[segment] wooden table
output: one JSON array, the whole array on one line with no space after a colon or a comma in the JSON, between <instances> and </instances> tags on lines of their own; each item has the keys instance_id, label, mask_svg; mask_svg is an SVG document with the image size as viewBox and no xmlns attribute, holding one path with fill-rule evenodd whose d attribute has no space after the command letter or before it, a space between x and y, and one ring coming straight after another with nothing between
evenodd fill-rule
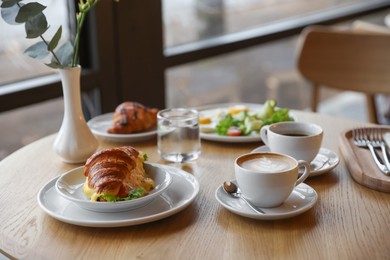
<instances>
[{"instance_id":1,"label":"wooden table","mask_svg":"<svg viewBox=\"0 0 390 260\"><path fill-rule=\"evenodd\" d=\"M341 162L334 170L326 174L308 179L306 183L317 191L319 198L314 208L296 217L282 220L263 221L246 218L236 215L225 209L216 201L214 194L217 187L225 181L234 178L233 161L238 155L248 152L262 144L258 143L237 144L202 141L202 155L198 160L179 166L197 178L200 184L200 191L194 202L182 211L174 215L155 222L133 226L110 228L83 227L61 222L47 215L38 205L36 196L40 188L51 179L64 172L77 166L63 163L51 148L55 135L46 137L19 150L0 162L0 193L1 197L0 224L0 247L3 253L17 258L40 259L234 259L299 259L303 258L324 259L385 259L390 257L390 194L375 191L354 182L349 173L339 150L338 138L341 132L362 123L313 113L295 111L300 121L311 121L324 127L324 139L323 146L339 154ZM156 149L156 139L144 142L130 144L147 153L151 162L167 164L159 158ZM100 149L118 144L110 143L100 139Z\"/></svg>"}]
</instances>

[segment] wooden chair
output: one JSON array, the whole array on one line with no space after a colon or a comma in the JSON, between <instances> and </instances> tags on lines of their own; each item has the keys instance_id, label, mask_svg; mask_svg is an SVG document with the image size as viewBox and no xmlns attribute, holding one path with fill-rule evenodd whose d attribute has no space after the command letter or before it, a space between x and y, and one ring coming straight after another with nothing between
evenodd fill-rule
<instances>
[{"instance_id":1,"label":"wooden chair","mask_svg":"<svg viewBox=\"0 0 390 260\"><path fill-rule=\"evenodd\" d=\"M313 84L312 110L316 112L319 99L319 88L324 86L341 90L355 91L364 93L367 98L367 105L369 120L371 122L378 123L377 110L375 106L375 95L380 93L385 94L390 94L390 34L383 34L367 32L357 32L346 30L335 29L330 27L318 26L309 26L302 33L302 40L298 56L297 67L302 76Z\"/></svg>"}]
</instances>

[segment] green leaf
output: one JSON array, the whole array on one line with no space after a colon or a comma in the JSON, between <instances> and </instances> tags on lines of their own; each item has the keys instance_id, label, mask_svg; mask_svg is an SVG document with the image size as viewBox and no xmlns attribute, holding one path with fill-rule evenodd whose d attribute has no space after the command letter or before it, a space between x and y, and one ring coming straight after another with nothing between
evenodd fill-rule
<instances>
[{"instance_id":1,"label":"green leaf","mask_svg":"<svg viewBox=\"0 0 390 260\"><path fill-rule=\"evenodd\" d=\"M66 68L68 66L64 66L58 63L58 62L53 61L50 63L46 63L44 64L51 68L56 69L62 68Z\"/></svg>"},{"instance_id":2,"label":"green leaf","mask_svg":"<svg viewBox=\"0 0 390 260\"><path fill-rule=\"evenodd\" d=\"M29 39L38 37L40 36L49 28L47 22L45 15L42 13L39 14L33 17L25 23L26 38L30 38Z\"/></svg>"},{"instance_id":3,"label":"green leaf","mask_svg":"<svg viewBox=\"0 0 390 260\"><path fill-rule=\"evenodd\" d=\"M17 23L15 20L20 8L16 5L13 6L8 8L1 8L1 16L3 20L7 23L11 25L17 25L21 23Z\"/></svg>"},{"instance_id":4,"label":"green leaf","mask_svg":"<svg viewBox=\"0 0 390 260\"><path fill-rule=\"evenodd\" d=\"M3 0L1 6L1 8L9 8L14 6L19 2L23 0Z\"/></svg>"},{"instance_id":5,"label":"green leaf","mask_svg":"<svg viewBox=\"0 0 390 260\"><path fill-rule=\"evenodd\" d=\"M48 56L50 53L47 48L47 45L43 42L41 41L33 45L26 49L24 53L29 56L36 59L42 59Z\"/></svg>"},{"instance_id":6,"label":"green leaf","mask_svg":"<svg viewBox=\"0 0 390 260\"><path fill-rule=\"evenodd\" d=\"M26 22L36 16L40 14L44 14L41 12L47 7L35 2L31 3L28 3L22 6L19 11L16 17L15 21L19 23L23 23Z\"/></svg>"},{"instance_id":7,"label":"green leaf","mask_svg":"<svg viewBox=\"0 0 390 260\"><path fill-rule=\"evenodd\" d=\"M101 197L103 198L108 202L115 202L119 200L121 200L116 196L106 194L102 194Z\"/></svg>"},{"instance_id":8,"label":"green leaf","mask_svg":"<svg viewBox=\"0 0 390 260\"><path fill-rule=\"evenodd\" d=\"M51 51L53 51L57 46L62 34L62 26L60 26L50 42L48 46L48 50Z\"/></svg>"},{"instance_id":9,"label":"green leaf","mask_svg":"<svg viewBox=\"0 0 390 260\"><path fill-rule=\"evenodd\" d=\"M268 99L270 100L266 100L262 109L262 110L257 113L257 117L261 119L265 120L274 114L274 113L276 109L277 104L276 100L272 99Z\"/></svg>"},{"instance_id":10,"label":"green leaf","mask_svg":"<svg viewBox=\"0 0 390 260\"><path fill-rule=\"evenodd\" d=\"M236 120L230 113L225 116L225 117L221 119L216 127L216 131L218 135L226 136L229 128L233 126L239 127L241 128L240 124L242 123L238 120Z\"/></svg>"},{"instance_id":11,"label":"green leaf","mask_svg":"<svg viewBox=\"0 0 390 260\"><path fill-rule=\"evenodd\" d=\"M143 188L139 188L131 190L130 190L127 196L123 198L119 198L119 197L107 194L101 194L100 196L105 200L108 202L126 201L142 197L145 195L145 192Z\"/></svg>"},{"instance_id":12,"label":"green leaf","mask_svg":"<svg viewBox=\"0 0 390 260\"><path fill-rule=\"evenodd\" d=\"M265 120L264 121L264 125L267 125L272 124L277 122L288 121L294 121L294 119L290 116L289 115L289 109L285 108L281 108L281 109L276 110L272 115Z\"/></svg>"},{"instance_id":13,"label":"green leaf","mask_svg":"<svg viewBox=\"0 0 390 260\"><path fill-rule=\"evenodd\" d=\"M73 47L69 40L60 47L58 49L55 53L58 58L63 66L67 67L71 67L73 55ZM55 61L54 59L53 62Z\"/></svg>"},{"instance_id":14,"label":"green leaf","mask_svg":"<svg viewBox=\"0 0 390 260\"><path fill-rule=\"evenodd\" d=\"M130 200L142 197L145 195L145 192L143 188L139 188L131 190L130 190L127 197L126 197L121 200Z\"/></svg>"}]
</instances>

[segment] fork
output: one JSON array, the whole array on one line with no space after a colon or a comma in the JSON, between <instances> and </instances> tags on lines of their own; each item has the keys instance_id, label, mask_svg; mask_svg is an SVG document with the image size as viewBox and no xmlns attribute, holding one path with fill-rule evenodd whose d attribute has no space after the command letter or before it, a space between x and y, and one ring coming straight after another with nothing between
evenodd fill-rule
<instances>
[{"instance_id":1,"label":"fork","mask_svg":"<svg viewBox=\"0 0 390 260\"><path fill-rule=\"evenodd\" d=\"M375 128L370 131L372 133L368 135L371 136L371 142L374 148L381 148L382 153L386 167L390 170L390 166L389 157L388 153L386 149L386 145L383 138L383 134L381 129Z\"/></svg>"},{"instance_id":2,"label":"fork","mask_svg":"<svg viewBox=\"0 0 390 260\"><path fill-rule=\"evenodd\" d=\"M352 132L352 136L354 144L359 147L368 147L376 164L378 167L382 172L384 174L388 176L390 175L390 170L383 164L381 159L374 149L374 145L373 144L370 140L369 133L368 133L366 128L359 128L357 129L353 129Z\"/></svg>"}]
</instances>

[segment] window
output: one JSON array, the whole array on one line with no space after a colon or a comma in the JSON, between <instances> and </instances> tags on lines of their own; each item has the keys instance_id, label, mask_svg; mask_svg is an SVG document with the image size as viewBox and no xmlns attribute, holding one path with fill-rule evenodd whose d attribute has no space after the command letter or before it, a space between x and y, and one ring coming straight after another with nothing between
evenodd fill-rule
<instances>
[{"instance_id":1,"label":"window","mask_svg":"<svg viewBox=\"0 0 390 260\"><path fill-rule=\"evenodd\" d=\"M266 1L248 0L163 0L165 43L165 47L171 47L225 35L256 29L262 26L279 23L285 21L295 22L293 20L300 17L309 16L328 11L333 12L338 9L361 3L371 4L375 4L376 1L370 0L316 0L309 1L305 0L272 0Z\"/></svg>"},{"instance_id":2,"label":"window","mask_svg":"<svg viewBox=\"0 0 390 260\"><path fill-rule=\"evenodd\" d=\"M40 61L35 60L25 56L22 51L27 47L31 45L31 41L23 39L24 35L24 31L23 27L6 25L5 26L3 20L1 26L15 33L14 40L10 43L4 44L0 43L0 46L13 46L7 47L10 51L0 53L10 58L0 60L0 66L8 68L5 70L0 70L0 80L0 112L36 103L50 99L62 96L61 85L56 71L47 67ZM93 12L89 14L88 18L84 27L82 40L80 48L82 49L81 53L80 62L83 68L81 83L82 91L87 92L93 92L105 97L98 105L100 112L100 107L104 109L109 104L117 102L117 96L116 89L112 90L111 87L116 85L115 78L115 46L112 39L115 39L114 22L112 14L114 11L113 3L108 1L102 1ZM74 22L71 18L74 13L74 6L71 1L43 0L38 1L48 6L45 12L49 24L52 30L56 30L60 23L63 27L63 36L69 36ZM11 60L15 62L14 66L9 66L6 62ZM1 30L1 37L8 38ZM99 13L99 19L96 19L95 13ZM98 48L98 42L105 47ZM101 69L105 71L104 75L100 73ZM109 20L103 20L107 17L111 17ZM10 52L14 54L10 57Z\"/></svg>"},{"instance_id":3,"label":"window","mask_svg":"<svg viewBox=\"0 0 390 260\"><path fill-rule=\"evenodd\" d=\"M310 93L310 89L295 71L295 52L297 44L297 36L305 26L312 24L331 24L360 18L366 14L375 13L374 17L379 17L383 20L390 3L383 1L348 0L334 1L315 0L310 2L302 0L281 0L263 1L245 0L241 1L219 0L164 0L164 17L166 72L166 102L168 106L197 106L219 102L233 102L237 101L256 102L262 102L278 95L282 106L288 98L292 108L303 109L309 106L307 99L300 97L292 97L287 90L297 93L297 86L306 98ZM375 14L381 9L386 10L383 14ZM282 85L291 87L283 89L283 94L280 90Z\"/></svg>"},{"instance_id":4,"label":"window","mask_svg":"<svg viewBox=\"0 0 390 260\"><path fill-rule=\"evenodd\" d=\"M7 84L32 78L55 73L55 71L44 65L41 61L33 59L23 53L25 49L26 49L37 41L37 39L25 39L26 35L24 25L10 25L0 18L0 86ZM66 5L66 1L46 0L40 2L48 7L45 12L50 27L45 34L49 37L54 34L57 29L60 25L63 25L63 37L65 38L69 37L70 28L66 26L70 22L68 19L68 6Z\"/></svg>"},{"instance_id":5,"label":"window","mask_svg":"<svg viewBox=\"0 0 390 260\"><path fill-rule=\"evenodd\" d=\"M82 89L86 91L97 89L101 98L101 112L112 111L120 101L132 99L160 107L165 106L166 100L161 100L165 95L165 72L172 68L216 56L241 50L298 34L302 28L309 24L317 23L330 23L366 13L388 8L390 4L387 0L355 0L329 1L317 0L313 2L290 0L255 1L251 0L238 1L228 0L169 0L153 1L133 0L131 1L120 1L118 5L112 1L101 1L88 20L81 61L83 68ZM11 84L1 84L0 89L0 111L5 111L26 105L61 96L61 89L57 78L48 77L26 82ZM37 71L30 74L17 70L23 79L48 73L44 65L39 64ZM67 10L64 6L68 1L46 0L49 7ZM9 77L15 70L10 73L0 70L2 82L12 82L16 80ZM19 66L32 67L28 64L37 61L30 60L25 62L19 62ZM7 67L6 59L0 59L1 68ZM65 16L58 23L69 22ZM14 51L18 58L22 56L19 51ZM2 29L1 38L7 38ZM22 45L19 41L12 46ZM17 47L23 49L24 45Z\"/></svg>"}]
</instances>

